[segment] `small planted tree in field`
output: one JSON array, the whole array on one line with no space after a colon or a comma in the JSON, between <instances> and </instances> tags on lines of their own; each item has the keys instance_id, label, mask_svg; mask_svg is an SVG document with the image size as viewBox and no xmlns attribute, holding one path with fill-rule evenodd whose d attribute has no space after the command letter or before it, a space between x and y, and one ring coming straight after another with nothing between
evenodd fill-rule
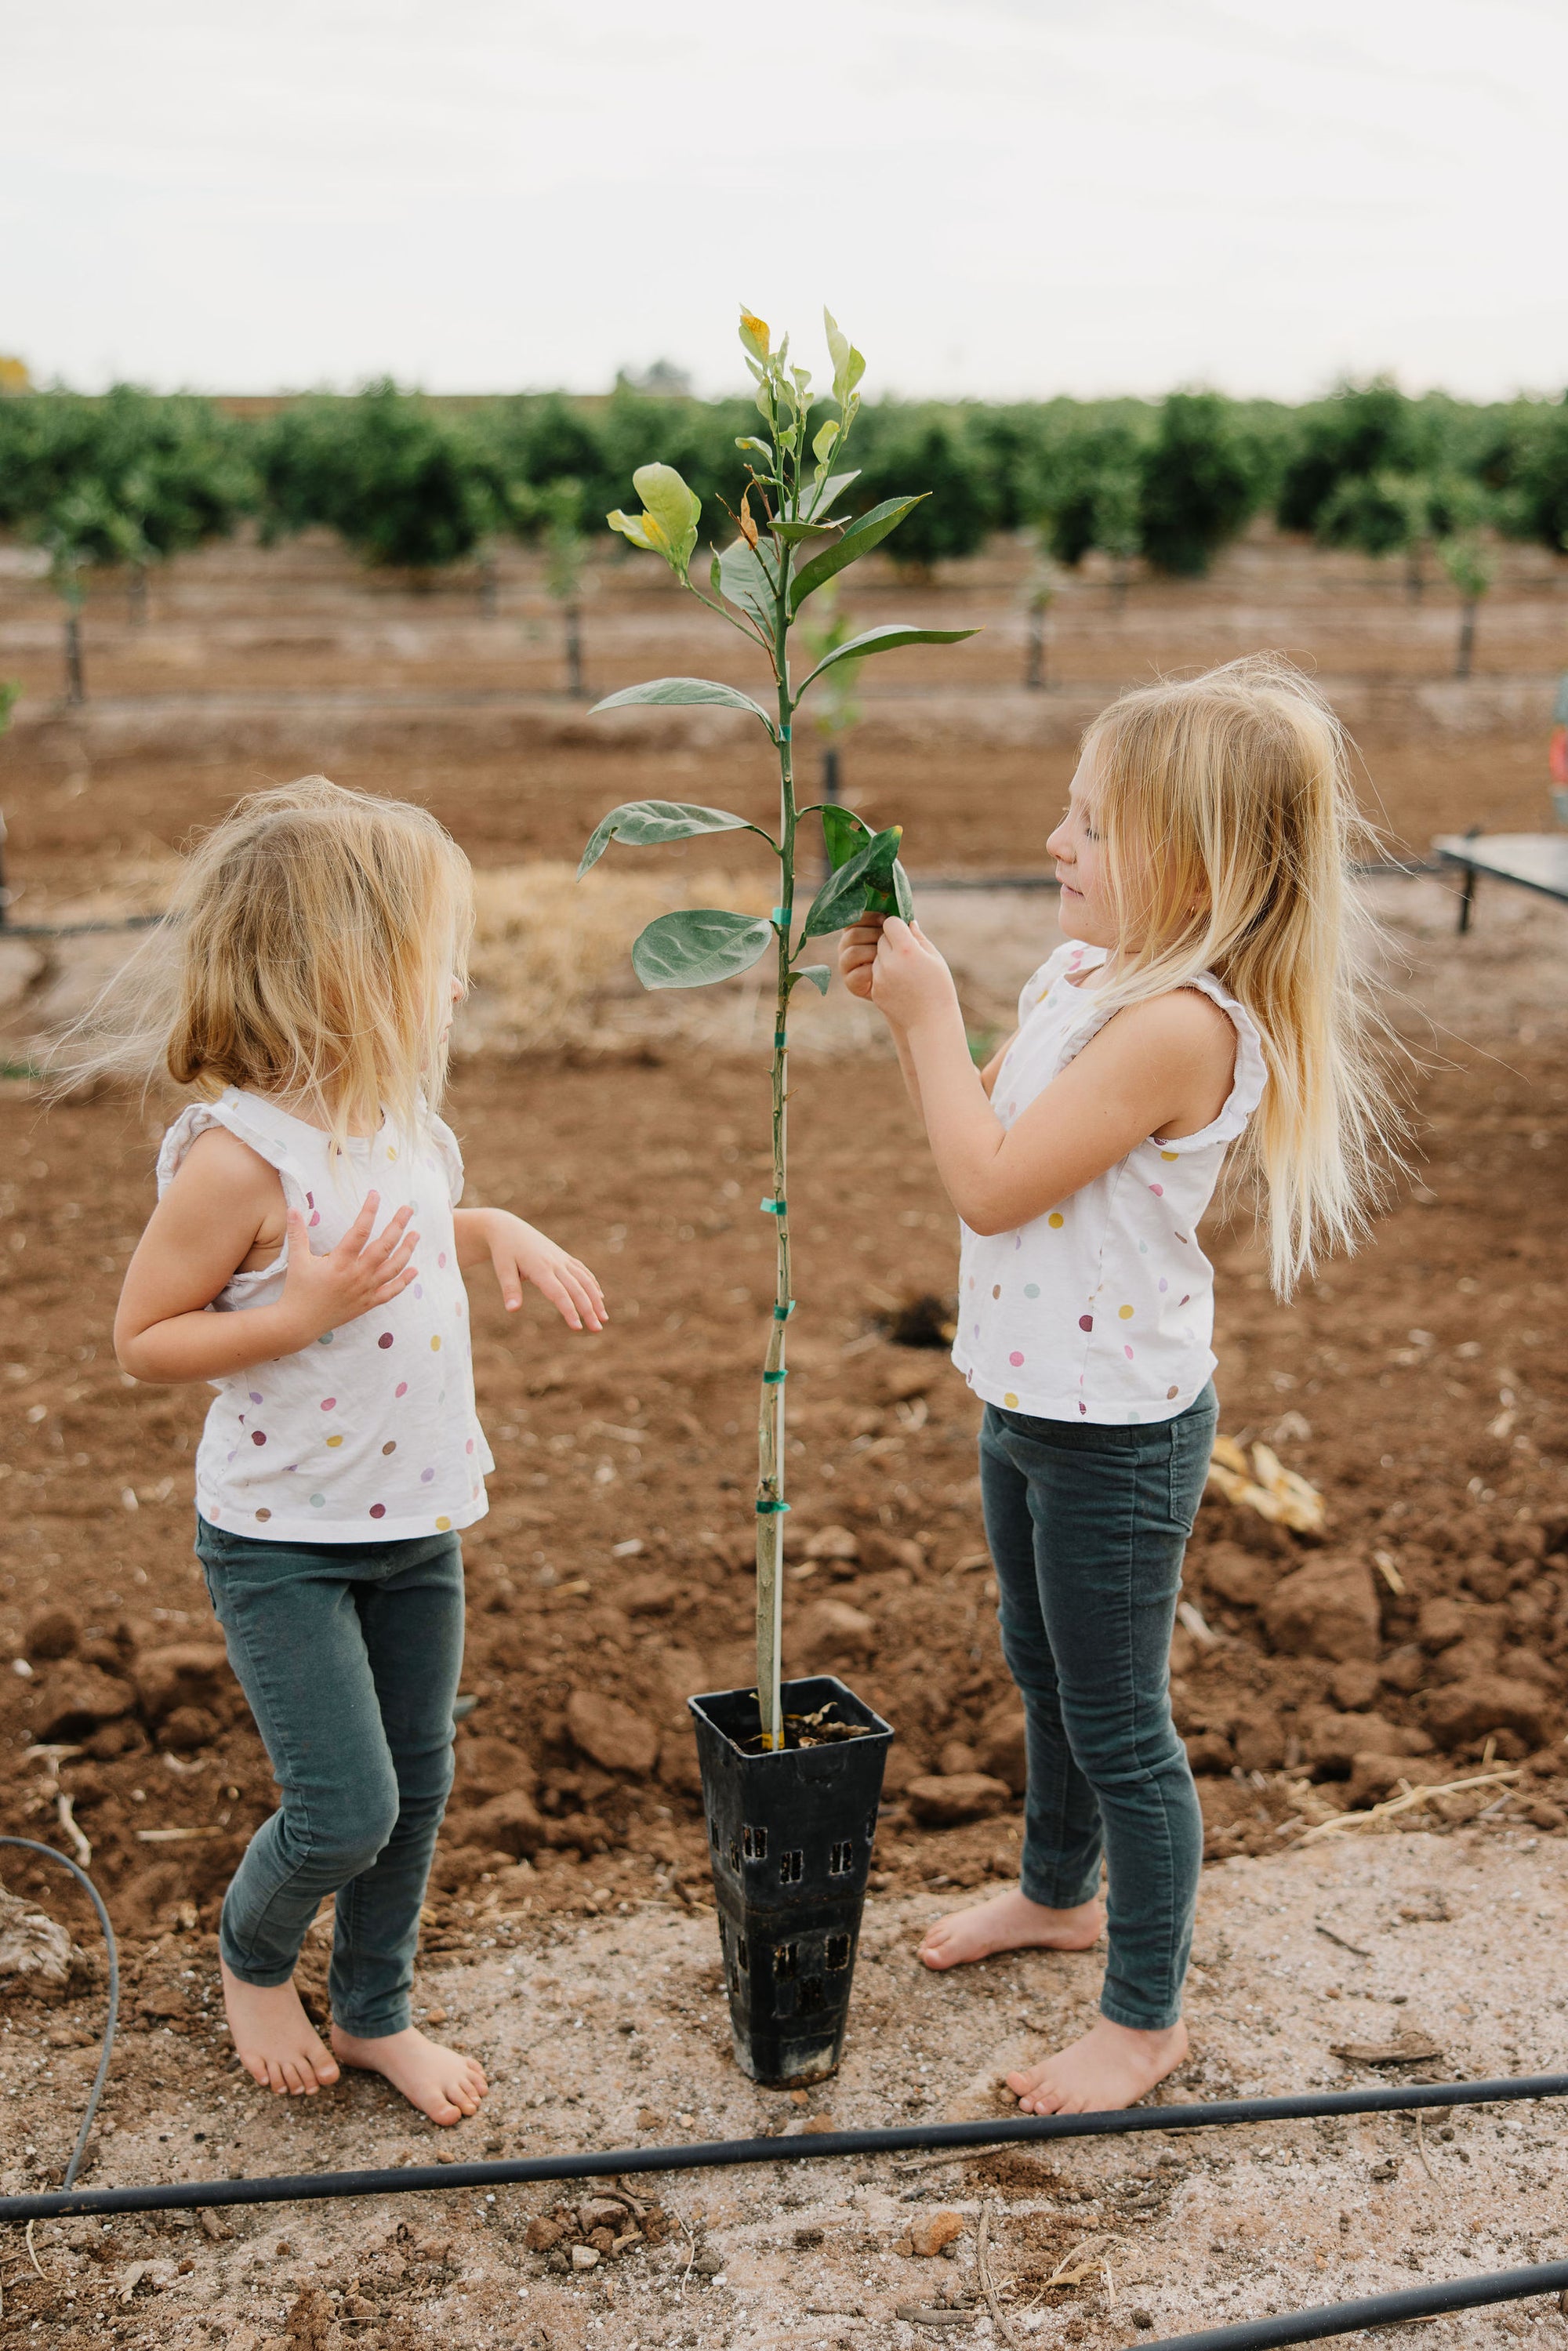
<instances>
[{"instance_id":1,"label":"small planted tree in field","mask_svg":"<svg viewBox=\"0 0 1568 2351\"><path fill-rule=\"evenodd\" d=\"M579 870L586 873L614 840L637 845L739 831L760 837L777 862L779 901L768 918L716 908L682 909L650 923L632 947L634 970L648 988L708 985L744 972L771 952L777 969L771 1076L772 1186L760 1207L775 1224L775 1291L760 1381L756 1497L757 1687L693 1699L737 2061L761 2081L805 2081L837 2064L888 1727L831 1676L784 1686L781 1676L782 1519L786 1510L786 1337L793 1300L787 1139L788 1029L792 994L802 984L826 993L830 974L812 946L872 909L909 914L912 898L898 856L901 827L871 831L842 807L797 805L794 738L803 705L836 667L905 645L955 642L974 632L884 623L838 642L799 680L791 668L792 642L811 598L889 537L919 505L922 492L900 492L852 519L839 506L858 476L840 463L859 410L864 360L825 313L836 414L814 424L812 381L760 319L742 309L740 337L763 429L740 437L748 469L729 546L711 553L706 590L692 580L701 503L672 466L645 463L632 475L643 510L608 517L630 544L661 556L684 586L747 640L767 667L768 704L722 682L674 676L628 687L596 705L601 711L643 704L714 705L743 711L764 729L778 763L777 833L720 809L658 800L631 801L609 812L590 837ZM818 815L830 873L801 917L794 906L802 820Z\"/></svg>"}]
</instances>

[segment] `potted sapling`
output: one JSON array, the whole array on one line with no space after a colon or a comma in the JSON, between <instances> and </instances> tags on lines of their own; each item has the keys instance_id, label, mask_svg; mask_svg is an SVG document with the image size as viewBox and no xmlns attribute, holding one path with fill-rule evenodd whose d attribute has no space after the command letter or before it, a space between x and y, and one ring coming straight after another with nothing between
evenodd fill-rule
<instances>
[{"instance_id":1,"label":"potted sapling","mask_svg":"<svg viewBox=\"0 0 1568 2351\"><path fill-rule=\"evenodd\" d=\"M865 361L825 312L835 413L819 420L809 371L790 363L787 336L775 349L767 323L742 309L740 333L762 430L739 441L747 476L728 545L711 553L706 590L690 576L701 515L699 501L673 467L650 462L632 475L643 510L608 519L634 546L662 557L684 586L749 642L768 678L766 702L722 682L674 676L631 686L597 704L599 711L645 704L719 705L746 713L764 729L778 764L779 811L776 833L720 809L654 799L631 801L606 814L588 841L579 871L585 873L615 841L633 846L739 831L756 834L778 861L778 903L767 918L719 908L685 908L652 921L632 948L635 973L648 988L714 985L773 955L777 971L771 1069L772 1186L760 1208L774 1222L776 1281L761 1377L756 1505L757 1685L692 1698L737 2063L754 2079L769 2085L800 2085L831 2073L841 2053L890 1726L834 1676L783 1680L780 1658L788 1326L794 1313L787 1148L789 1019L795 989L830 985L817 944L872 910L910 914L909 883L898 859L901 828L873 831L842 806L798 807L793 768L796 717L814 687L838 665L910 644L955 642L974 632L883 623L831 645L802 678L791 670L792 638L812 597L886 538L921 500L919 492L886 498L858 517L841 506L857 476L841 464L855 423ZM829 872L802 914L794 904L802 822L817 817Z\"/></svg>"}]
</instances>

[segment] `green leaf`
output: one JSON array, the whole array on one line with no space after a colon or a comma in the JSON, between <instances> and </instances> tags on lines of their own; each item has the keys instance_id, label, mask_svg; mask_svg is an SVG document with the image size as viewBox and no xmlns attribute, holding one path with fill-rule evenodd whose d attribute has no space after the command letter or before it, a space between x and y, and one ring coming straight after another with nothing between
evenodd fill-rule
<instances>
[{"instance_id":1,"label":"green leaf","mask_svg":"<svg viewBox=\"0 0 1568 2351\"><path fill-rule=\"evenodd\" d=\"M777 935L768 918L750 916L721 909L682 909L653 920L632 945L632 965L645 988L711 985L743 972L758 962Z\"/></svg>"},{"instance_id":2,"label":"green leaf","mask_svg":"<svg viewBox=\"0 0 1568 2351\"><path fill-rule=\"evenodd\" d=\"M796 693L797 702L815 678L839 662L862 659L878 652L920 643L946 643L962 641L979 632L973 630L928 630L906 624L882 624L845 642L830 652L809 674Z\"/></svg>"},{"instance_id":3,"label":"green leaf","mask_svg":"<svg viewBox=\"0 0 1568 2351\"><path fill-rule=\"evenodd\" d=\"M774 725L764 709L741 691L718 682L685 677L672 677L645 682L619 691L595 704L589 715L637 705L714 705L743 710L758 717L772 736Z\"/></svg>"},{"instance_id":4,"label":"green leaf","mask_svg":"<svg viewBox=\"0 0 1568 2351\"><path fill-rule=\"evenodd\" d=\"M801 942L811 936L839 931L854 922L866 908L870 889L890 893L894 887L894 873L903 828L894 826L874 835L830 877L812 903L800 935Z\"/></svg>"},{"instance_id":5,"label":"green leaf","mask_svg":"<svg viewBox=\"0 0 1568 2351\"><path fill-rule=\"evenodd\" d=\"M860 469L851 469L841 473L812 480L801 493L800 512L802 519L825 518L838 496L860 477Z\"/></svg>"},{"instance_id":6,"label":"green leaf","mask_svg":"<svg viewBox=\"0 0 1568 2351\"><path fill-rule=\"evenodd\" d=\"M747 821L727 811L695 804L684 804L657 799L647 799L621 805L601 820L586 844L578 869L578 880L597 863L613 839L630 845L647 845L730 830L753 828Z\"/></svg>"},{"instance_id":7,"label":"green leaf","mask_svg":"<svg viewBox=\"0 0 1568 2351\"><path fill-rule=\"evenodd\" d=\"M792 615L808 595L882 542L928 493L915 496L885 501L858 519L838 542L821 551L796 575L790 589L790 611Z\"/></svg>"},{"instance_id":8,"label":"green leaf","mask_svg":"<svg viewBox=\"0 0 1568 2351\"><path fill-rule=\"evenodd\" d=\"M718 563L720 593L756 622L771 639L775 624L779 556L763 543L754 551L744 538L738 538L720 554Z\"/></svg>"},{"instance_id":9,"label":"green leaf","mask_svg":"<svg viewBox=\"0 0 1568 2351\"><path fill-rule=\"evenodd\" d=\"M873 838L870 830L854 812L841 806L829 803L821 808L821 814L825 846L831 867L835 872Z\"/></svg>"},{"instance_id":10,"label":"green leaf","mask_svg":"<svg viewBox=\"0 0 1568 2351\"><path fill-rule=\"evenodd\" d=\"M831 977L831 968L828 965L807 966L794 968L793 977L796 981L805 981L815 987L823 998L828 992Z\"/></svg>"},{"instance_id":11,"label":"green leaf","mask_svg":"<svg viewBox=\"0 0 1568 2351\"><path fill-rule=\"evenodd\" d=\"M897 915L906 922L912 919L914 908L913 893L906 872L901 862L895 860L891 870L891 891L868 887L865 895L865 912Z\"/></svg>"},{"instance_id":12,"label":"green leaf","mask_svg":"<svg viewBox=\"0 0 1568 2351\"><path fill-rule=\"evenodd\" d=\"M841 407L845 406L864 375L865 360L838 327L831 313L824 308L823 315L825 330L833 369L833 392Z\"/></svg>"},{"instance_id":13,"label":"green leaf","mask_svg":"<svg viewBox=\"0 0 1568 2351\"><path fill-rule=\"evenodd\" d=\"M822 524L815 521L797 522L779 520L770 525L771 534L775 538L791 546L821 536L824 529L841 528L841 524L832 523Z\"/></svg>"}]
</instances>

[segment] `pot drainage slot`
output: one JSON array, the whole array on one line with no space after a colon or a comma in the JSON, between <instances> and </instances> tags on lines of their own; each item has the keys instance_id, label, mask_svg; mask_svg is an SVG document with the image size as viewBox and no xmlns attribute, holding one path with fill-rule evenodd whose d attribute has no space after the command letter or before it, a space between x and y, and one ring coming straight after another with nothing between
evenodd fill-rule
<instances>
[{"instance_id":1,"label":"pot drainage slot","mask_svg":"<svg viewBox=\"0 0 1568 2351\"><path fill-rule=\"evenodd\" d=\"M777 1980L793 1980L798 1974L799 1946L795 1941L776 1946L774 1949L774 1974Z\"/></svg>"},{"instance_id":2,"label":"pot drainage slot","mask_svg":"<svg viewBox=\"0 0 1568 2351\"><path fill-rule=\"evenodd\" d=\"M797 1849L784 1852L780 1857L779 1882L783 1884L800 1883L803 1877L804 1861L803 1850Z\"/></svg>"},{"instance_id":3,"label":"pot drainage slot","mask_svg":"<svg viewBox=\"0 0 1568 2351\"><path fill-rule=\"evenodd\" d=\"M826 1965L829 1970L842 1970L848 1967L851 1956L852 1938L848 1933L829 1934L826 1939Z\"/></svg>"},{"instance_id":4,"label":"pot drainage slot","mask_svg":"<svg viewBox=\"0 0 1568 2351\"><path fill-rule=\"evenodd\" d=\"M766 1857L768 1846L768 1831L766 1827L747 1825L743 1830L743 1849L746 1858L758 1860Z\"/></svg>"},{"instance_id":5,"label":"pot drainage slot","mask_svg":"<svg viewBox=\"0 0 1568 2351\"><path fill-rule=\"evenodd\" d=\"M854 1854L852 1840L846 1840L833 1843L831 1848L830 1862L830 1875L847 1875L853 1867Z\"/></svg>"},{"instance_id":6,"label":"pot drainage slot","mask_svg":"<svg viewBox=\"0 0 1568 2351\"><path fill-rule=\"evenodd\" d=\"M728 1847L728 1860L730 1870L738 1872L740 1862L740 1849L737 1841L731 1838Z\"/></svg>"}]
</instances>

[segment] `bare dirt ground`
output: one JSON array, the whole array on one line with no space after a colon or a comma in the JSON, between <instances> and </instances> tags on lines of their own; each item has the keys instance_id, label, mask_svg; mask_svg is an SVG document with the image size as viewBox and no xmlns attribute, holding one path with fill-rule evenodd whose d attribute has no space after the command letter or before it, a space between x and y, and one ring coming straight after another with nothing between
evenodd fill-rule
<instances>
[{"instance_id":1,"label":"bare dirt ground","mask_svg":"<svg viewBox=\"0 0 1568 2351\"><path fill-rule=\"evenodd\" d=\"M504 557L497 614L482 617L475 584L456 579L424 591L359 571L329 543L308 540L268 553L229 548L181 562L154 585L146 625L130 626L119 590L106 586L89 602L84 625L90 703L78 716L61 713L57 613L46 587L0 560L0 671L26 689L0 761L16 920L69 900L130 860L168 852L193 823L211 821L244 789L326 764L339 780L427 800L484 864L574 856L602 809L632 792L717 801L766 821L772 799L766 746L749 722L673 714L593 720L561 694L560 625L527 557ZM1452 681L1457 608L1446 586L1410 604L1397 571L1260 535L1229 552L1203 583L1136 580L1123 608L1092 569L1067 583L1050 617L1049 692L1025 693L1025 558L1007 545L924 586L900 581L879 559L857 570L852 618L865 627L894 618L983 631L966 645L890 655L862 672L862 721L842 748L846 791L867 814L906 825L908 863L916 872L1039 869L1085 721L1124 684L1263 648L1288 653L1322 679L1361 746L1366 812L1403 853L1425 854L1435 831L1537 828L1546 821L1544 743L1555 675L1568 662L1568 559L1509 548L1480 621L1474 680ZM597 567L584 622L590 689L601 694L660 672L710 674L758 688L746 648L647 564L611 559Z\"/></svg>"},{"instance_id":2,"label":"bare dirt ground","mask_svg":"<svg viewBox=\"0 0 1568 2351\"><path fill-rule=\"evenodd\" d=\"M476 1294L476 1378L497 1462L490 1517L470 1536L469 1711L421 1958L419 2005L494 2068L495 2095L473 2124L436 2135L372 2081L277 2109L235 2074L218 2019L214 1928L225 1876L274 1796L264 1756L214 1641L190 1544L189 1465L203 1399L126 1385L107 1344L117 1283L151 1197L152 1126L110 1096L46 1111L25 1078L0 1096L0 1468L10 1533L0 1574L0 1820L68 1849L75 1821L126 1943L127 2025L87 2176L102 2180L295 2169L779 2130L819 2116L747 2083L730 2063L684 1696L748 1673L750 1421L768 1268L758 1041L742 988L671 1024L617 997L580 1049L518 1058L496 1050L481 989L453 1101L474 1196L533 1215L605 1276L616 1318L601 1342L570 1342L537 1312L520 1332ZM1223 1426L1270 1445L1326 1496L1326 1538L1311 1544L1216 1498L1201 1512L1172 1670L1209 1829L1186 2066L1170 2100L1404 2074L1333 2048L1434 2048L1407 2065L1437 2079L1560 2065L1568 1770L1568 1392L1563 1374L1563 913L1495 889L1462 943L1438 883L1378 884L1394 940L1389 1003L1422 1063L1412 1081L1421 1162L1363 1252L1279 1307L1246 1226L1216 1226ZM1119 2345L1214 2320L1554 2254L1562 2128L1546 2107L1404 2122L1139 2138L915 2173L855 2162L629 2184L647 2210L624 2228L532 2190L279 2210L201 2226L51 2224L0 2255L5 2330L41 2343L537 2346L936 2341L897 2313L946 2300L952 2340L993 2336L971 2302L981 2201L1011 2326L1041 2341ZM933 1980L913 1959L921 1925L959 1889L1003 1881L1017 1856L1017 1801L946 1829L921 1816L908 1782L981 1769L1016 1787L1017 1740L977 1520L972 1403L937 1349L894 1343L900 1308L952 1282L952 1227L866 1022L835 998L804 1021L792 1120L799 1238L791 1635L797 1662L842 1670L898 1728L842 2073L819 2102L838 2124L992 2112L997 2075L1090 2012L1100 1960L1028 1957ZM57 2180L91 2069L102 1995L86 1905L7 1855L5 1881L68 1921L85 1957L59 1993L0 1996L0 2178L8 2190ZM133 850L154 902L169 844L200 809L158 802L152 772L17 794L5 778L15 865L56 905L134 886ZM926 902L977 1029L994 1026L1055 936L1048 897L1002 892ZM1302 1835L1387 1792L1513 1770L1403 1817L1408 1834ZM18 971L13 1054L83 977L68 955ZM1437 2343L1568 2335L1534 2307L1437 2324ZM484 864L518 854L497 825L447 777L447 813ZM608 1697L632 1708L651 1771L592 1740ZM962 2222L950 2260L904 2250L946 2211ZM606 761L599 798L656 788ZM828 1527L848 1528L855 1557L809 1556ZM316 1933L305 1974L322 1997L326 1937Z\"/></svg>"}]
</instances>

